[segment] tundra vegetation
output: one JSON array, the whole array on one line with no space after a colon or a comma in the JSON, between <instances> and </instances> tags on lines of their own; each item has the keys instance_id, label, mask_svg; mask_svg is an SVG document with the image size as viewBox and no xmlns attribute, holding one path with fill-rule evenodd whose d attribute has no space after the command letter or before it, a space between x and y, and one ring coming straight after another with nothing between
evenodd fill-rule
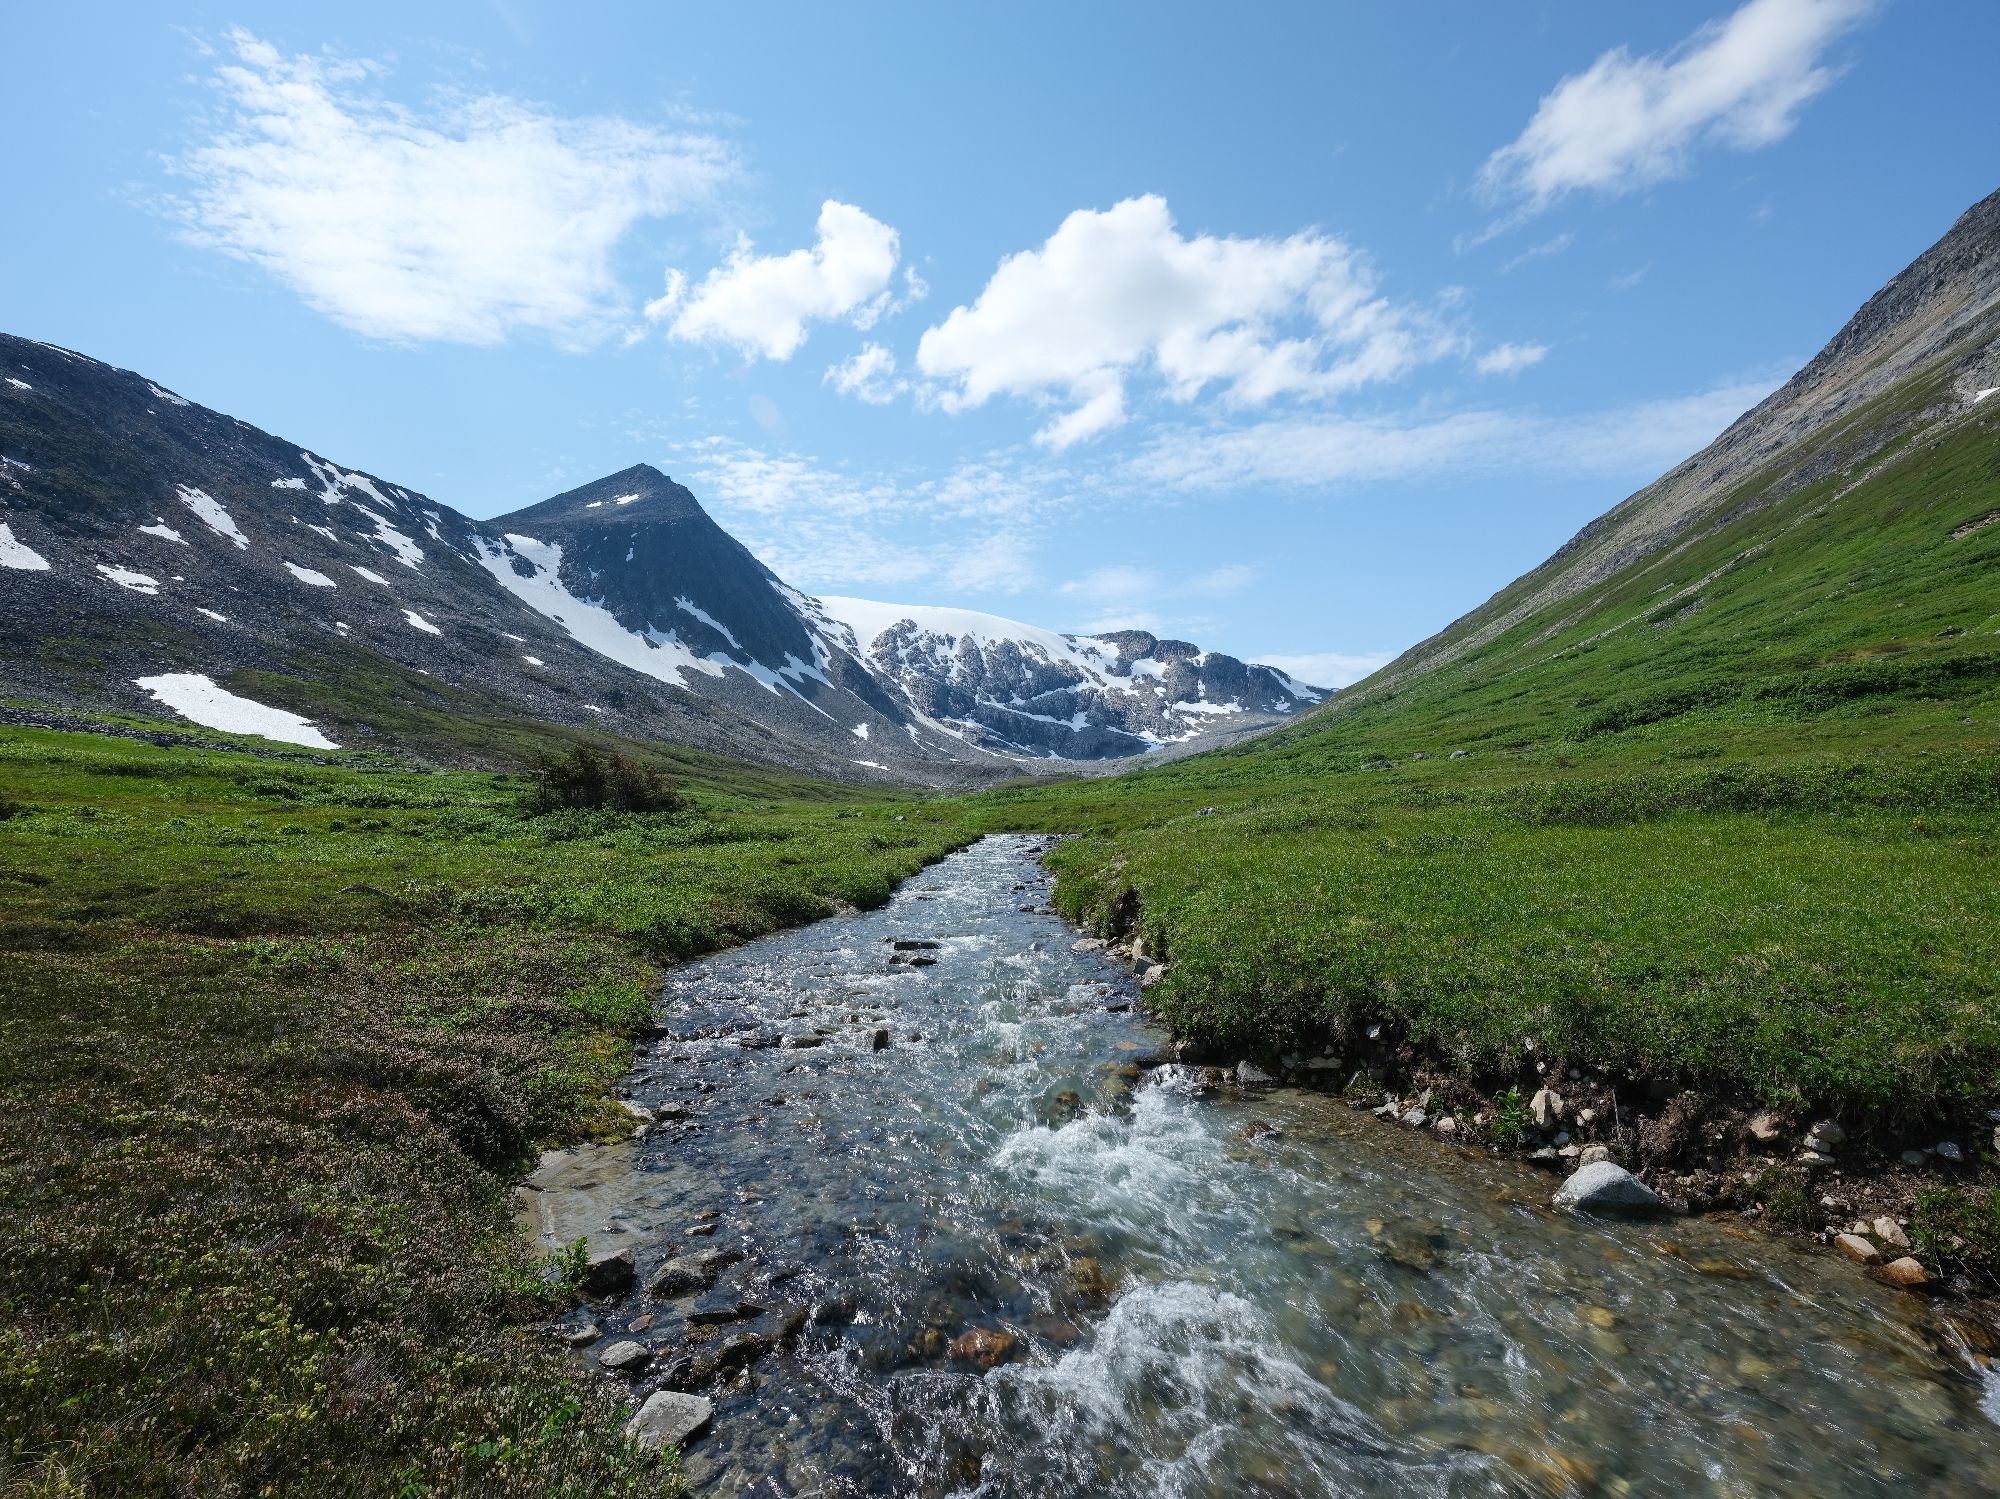
<instances>
[{"instance_id":1,"label":"tundra vegetation","mask_svg":"<svg viewBox=\"0 0 2000 1499\"><path fill-rule=\"evenodd\" d=\"M1059 831L1057 904L1102 933L1136 929L1168 968L1149 998L1176 1030L1220 1051L1265 1057L1382 1028L1430 1062L1488 1085L1518 1134L1523 1046L1619 1077L1842 1119L1860 1142L1949 1128L1967 1159L1917 1197L1911 1236L1942 1267L2000 1274L2000 1206L1986 1110L2000 1107L2000 612L1998 402L1981 419L1878 453L1858 480L1837 465L1783 491L1748 484L1716 524L1416 676L1386 675L1262 741L1112 779L1015 786L950 800L870 795L649 746L557 744L548 730L479 720L480 753L519 767L555 752L539 781L241 744L217 749L22 728L0 729L0 1210L0 1478L13 1494L609 1494L671 1491L674 1473L621 1441L621 1409L533 1330L573 1287L574 1257L537 1266L509 1229L505 1186L541 1145L629 1127L607 1096L646 1023L661 965L889 894L896 882L987 829ZM1771 1189L1773 1216L1813 1216L1801 1179L1787 1168Z\"/></svg>"}]
</instances>

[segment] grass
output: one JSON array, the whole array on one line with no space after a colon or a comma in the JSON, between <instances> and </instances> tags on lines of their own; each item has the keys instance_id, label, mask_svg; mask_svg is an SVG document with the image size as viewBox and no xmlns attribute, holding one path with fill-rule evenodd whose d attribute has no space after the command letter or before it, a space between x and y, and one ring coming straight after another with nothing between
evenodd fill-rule
<instances>
[{"instance_id":1,"label":"grass","mask_svg":"<svg viewBox=\"0 0 2000 1499\"><path fill-rule=\"evenodd\" d=\"M263 758L42 731L0 730L0 1217L9 1227L0 1267L0 1489L10 1494L655 1494L675 1491L672 1468L631 1452L618 1433L624 1410L532 1329L565 1298L561 1275L528 1262L506 1210L505 1185L540 1146L613 1128L605 1091L629 1066L632 1034L650 1020L660 965L849 905L868 905L968 835L943 809L889 804L708 762L680 813L521 815L517 778Z\"/></svg>"},{"instance_id":2,"label":"grass","mask_svg":"<svg viewBox=\"0 0 2000 1499\"><path fill-rule=\"evenodd\" d=\"M1383 1023L1444 1064L1502 1087L1519 1074L1527 1050L1638 1079L1840 1115L1876 1133L1937 1121L1975 1122L2000 1101L2000 727L2000 527L1952 533L2000 506L2000 414L1890 445L1862 483L1841 470L1788 493L1772 473L1731 498L1720 523L1424 673L1398 679L1391 670L1267 739L1113 780L1001 789L973 800L986 824L1077 832L1054 857L1061 908L1102 930L1137 916L1170 971L1155 1000L1175 1027L1220 1049L1265 1055ZM1826 436L1836 446L1940 395L1927 376Z\"/></svg>"}]
</instances>

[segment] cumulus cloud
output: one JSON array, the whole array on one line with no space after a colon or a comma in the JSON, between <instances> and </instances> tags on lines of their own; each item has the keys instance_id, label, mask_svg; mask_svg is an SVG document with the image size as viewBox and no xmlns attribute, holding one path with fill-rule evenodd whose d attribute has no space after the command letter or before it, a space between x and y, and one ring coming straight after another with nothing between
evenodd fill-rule
<instances>
[{"instance_id":1,"label":"cumulus cloud","mask_svg":"<svg viewBox=\"0 0 2000 1499\"><path fill-rule=\"evenodd\" d=\"M185 186L173 200L189 240L259 266L334 321L370 337L493 345L520 328L544 332L568 344L588 343L610 330L622 301L615 252L635 223L695 206L737 173L732 149L708 135L669 132L613 116L568 117L504 95L441 95L422 111L387 101L372 86L385 70L372 62L287 54L238 29L213 80L221 105L207 140L170 164Z\"/></svg>"},{"instance_id":2,"label":"cumulus cloud","mask_svg":"<svg viewBox=\"0 0 2000 1499\"><path fill-rule=\"evenodd\" d=\"M1779 376L1727 383L1690 396L1643 402L1578 416L1551 417L1524 410L1482 409L1437 416L1346 417L1304 414L1230 426L1165 431L1120 467L1120 481L1138 489L1154 486L1187 492L1226 491L1248 487L1330 490L1362 484L1449 476L1458 479L1499 472L1624 479L1652 477L1699 449L1782 381Z\"/></svg>"},{"instance_id":3,"label":"cumulus cloud","mask_svg":"<svg viewBox=\"0 0 2000 1499\"><path fill-rule=\"evenodd\" d=\"M1539 344L1506 343L1495 347L1479 357L1475 362L1475 369L1482 375L1512 375L1541 362L1547 355L1547 347Z\"/></svg>"},{"instance_id":4,"label":"cumulus cloud","mask_svg":"<svg viewBox=\"0 0 2000 1499\"><path fill-rule=\"evenodd\" d=\"M1586 71L1566 77L1544 98L1519 138L1495 152L1481 169L1480 184L1492 197L1519 199L1522 213L1531 215L1572 190L1627 193L1685 173L1694 151L1705 145L1745 151L1770 145L1792 132L1801 107L1833 82L1838 72L1821 61L1834 40L1869 14L1877 0L1750 0L1728 18L1705 25L1665 55L1634 56L1623 46L1602 54Z\"/></svg>"},{"instance_id":5,"label":"cumulus cloud","mask_svg":"<svg viewBox=\"0 0 2000 1499\"><path fill-rule=\"evenodd\" d=\"M815 245L780 255L758 256L749 238L741 238L726 260L691 289L683 273L670 271L666 293L646 306L648 320L667 322L668 335L679 340L725 344L752 358L786 361L805 341L811 321L845 320L865 330L890 307L890 288L899 258L898 232L857 207L828 199L820 209Z\"/></svg>"},{"instance_id":6,"label":"cumulus cloud","mask_svg":"<svg viewBox=\"0 0 2000 1499\"><path fill-rule=\"evenodd\" d=\"M1373 673L1393 658L1387 653L1360 653L1319 652L1302 654L1282 653L1260 654L1250 658L1254 663L1270 666L1286 673L1301 683L1330 688L1344 687Z\"/></svg>"},{"instance_id":7,"label":"cumulus cloud","mask_svg":"<svg viewBox=\"0 0 2000 1499\"><path fill-rule=\"evenodd\" d=\"M1311 230L1280 239L1181 235L1163 198L1149 195L1070 214L1042 246L1005 258L973 304L960 306L921 336L916 361L920 372L939 384L945 409L975 408L998 394L1068 407L1035 434L1038 444L1059 450L1118 426L1128 418L1128 384L1141 371L1156 374L1170 399L1185 403L1214 386L1232 406L1255 407L1281 396L1327 396L1392 378L1460 346L1457 339L1425 314L1395 306L1376 294L1373 274L1359 254L1335 237Z\"/></svg>"},{"instance_id":8,"label":"cumulus cloud","mask_svg":"<svg viewBox=\"0 0 2000 1499\"><path fill-rule=\"evenodd\" d=\"M906 388L906 383L896 377L897 364L893 353L882 345L870 341L855 355L830 367L825 373L822 383L831 385L840 394L851 396L870 404L889 404Z\"/></svg>"}]
</instances>

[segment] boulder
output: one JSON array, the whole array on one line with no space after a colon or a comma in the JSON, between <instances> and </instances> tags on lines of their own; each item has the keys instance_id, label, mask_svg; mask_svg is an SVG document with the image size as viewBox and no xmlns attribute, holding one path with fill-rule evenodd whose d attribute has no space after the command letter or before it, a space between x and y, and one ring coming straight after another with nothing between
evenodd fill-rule
<instances>
[{"instance_id":1,"label":"boulder","mask_svg":"<svg viewBox=\"0 0 2000 1499\"><path fill-rule=\"evenodd\" d=\"M893 950L912 952L938 950L941 944L937 941L926 939L893 939L892 944Z\"/></svg>"},{"instance_id":2,"label":"boulder","mask_svg":"<svg viewBox=\"0 0 2000 1499\"><path fill-rule=\"evenodd\" d=\"M1884 1215L1873 1220L1872 1231L1875 1237L1884 1243L1896 1248L1905 1249L1910 1247L1911 1241L1902 1226L1895 1219Z\"/></svg>"},{"instance_id":3,"label":"boulder","mask_svg":"<svg viewBox=\"0 0 2000 1499\"><path fill-rule=\"evenodd\" d=\"M647 1285L648 1292L655 1297L670 1298L705 1289L713 1285L723 1269L741 1259L740 1252L728 1249L710 1249L676 1257L662 1264Z\"/></svg>"},{"instance_id":4,"label":"boulder","mask_svg":"<svg viewBox=\"0 0 2000 1499\"><path fill-rule=\"evenodd\" d=\"M1276 1078L1245 1058L1239 1061L1235 1070L1235 1081L1241 1086L1268 1086L1276 1083Z\"/></svg>"},{"instance_id":5,"label":"boulder","mask_svg":"<svg viewBox=\"0 0 2000 1499\"><path fill-rule=\"evenodd\" d=\"M1554 1194L1553 1206L1586 1212L1636 1216L1653 1214L1664 1210L1665 1204L1654 1192L1629 1172L1608 1160L1580 1167Z\"/></svg>"},{"instance_id":6,"label":"boulder","mask_svg":"<svg viewBox=\"0 0 2000 1499\"><path fill-rule=\"evenodd\" d=\"M1863 1264L1875 1264L1881 1261L1881 1253L1866 1239L1852 1233L1842 1233L1834 1237L1833 1245L1842 1255Z\"/></svg>"},{"instance_id":7,"label":"boulder","mask_svg":"<svg viewBox=\"0 0 2000 1499\"><path fill-rule=\"evenodd\" d=\"M1917 1168L1923 1166L1926 1161L1925 1155L1920 1150L1907 1150L1901 1153L1901 1161L1907 1167Z\"/></svg>"},{"instance_id":8,"label":"boulder","mask_svg":"<svg viewBox=\"0 0 2000 1499\"><path fill-rule=\"evenodd\" d=\"M1459 1127L1455 1116L1446 1115L1438 1120L1434 1127L1435 1133L1446 1138L1455 1137Z\"/></svg>"},{"instance_id":9,"label":"boulder","mask_svg":"<svg viewBox=\"0 0 2000 1499\"><path fill-rule=\"evenodd\" d=\"M786 1049L807 1049L822 1046L823 1038L813 1031L799 1031L786 1034L782 1044Z\"/></svg>"},{"instance_id":10,"label":"boulder","mask_svg":"<svg viewBox=\"0 0 2000 1499\"><path fill-rule=\"evenodd\" d=\"M1827 1154L1846 1140L1846 1131L1836 1120L1826 1119L1813 1123L1803 1142L1805 1150Z\"/></svg>"},{"instance_id":11,"label":"boulder","mask_svg":"<svg viewBox=\"0 0 2000 1499\"><path fill-rule=\"evenodd\" d=\"M1889 1284L1908 1289L1919 1289L1928 1285L1932 1278L1924 1266L1914 1258L1906 1256L1876 1268L1874 1273L1877 1278Z\"/></svg>"},{"instance_id":12,"label":"boulder","mask_svg":"<svg viewBox=\"0 0 2000 1499\"><path fill-rule=\"evenodd\" d=\"M1422 1129L1428 1122L1428 1116L1425 1110L1421 1108L1412 1108L1401 1116L1401 1124L1414 1129Z\"/></svg>"},{"instance_id":13,"label":"boulder","mask_svg":"<svg viewBox=\"0 0 2000 1499\"><path fill-rule=\"evenodd\" d=\"M713 1415L713 1406L708 1398L662 1389L651 1395L626 1426L626 1435L641 1450L652 1451L681 1446L708 1427Z\"/></svg>"},{"instance_id":14,"label":"boulder","mask_svg":"<svg viewBox=\"0 0 2000 1499\"><path fill-rule=\"evenodd\" d=\"M1940 1158L1953 1163L1958 1163L1963 1161L1963 1151L1957 1143L1952 1141L1942 1141L1935 1146L1935 1154Z\"/></svg>"},{"instance_id":15,"label":"boulder","mask_svg":"<svg viewBox=\"0 0 2000 1499\"><path fill-rule=\"evenodd\" d=\"M1771 1144L1780 1139L1785 1131L1782 1119L1773 1111L1763 1110L1751 1116L1747 1123L1747 1129L1752 1138L1762 1144Z\"/></svg>"},{"instance_id":16,"label":"boulder","mask_svg":"<svg viewBox=\"0 0 2000 1499\"><path fill-rule=\"evenodd\" d=\"M634 1253L629 1246L615 1251L604 1251L591 1255L587 1261L583 1279L583 1288L587 1295L601 1297L617 1295L630 1288L636 1277Z\"/></svg>"},{"instance_id":17,"label":"boulder","mask_svg":"<svg viewBox=\"0 0 2000 1499\"><path fill-rule=\"evenodd\" d=\"M1141 989L1149 989L1154 987L1166 977L1168 969L1166 964L1154 964L1146 969L1140 976Z\"/></svg>"},{"instance_id":18,"label":"boulder","mask_svg":"<svg viewBox=\"0 0 2000 1499\"><path fill-rule=\"evenodd\" d=\"M651 1354L644 1344L630 1340L621 1340L606 1347L599 1355L599 1362L604 1367L615 1371L636 1373L650 1362Z\"/></svg>"},{"instance_id":19,"label":"boulder","mask_svg":"<svg viewBox=\"0 0 2000 1499\"><path fill-rule=\"evenodd\" d=\"M1535 1126L1540 1129L1549 1129L1562 1117L1563 1101L1552 1089L1545 1087L1535 1093L1530 1103L1530 1113Z\"/></svg>"},{"instance_id":20,"label":"boulder","mask_svg":"<svg viewBox=\"0 0 2000 1499\"><path fill-rule=\"evenodd\" d=\"M888 1027L884 1026L871 1030L869 1038L869 1050L878 1052L887 1049L891 1043L891 1033Z\"/></svg>"},{"instance_id":21,"label":"boulder","mask_svg":"<svg viewBox=\"0 0 2000 1499\"><path fill-rule=\"evenodd\" d=\"M1077 953L1086 953L1100 951L1107 945L1103 939L1095 938L1083 938L1072 943L1071 950Z\"/></svg>"}]
</instances>

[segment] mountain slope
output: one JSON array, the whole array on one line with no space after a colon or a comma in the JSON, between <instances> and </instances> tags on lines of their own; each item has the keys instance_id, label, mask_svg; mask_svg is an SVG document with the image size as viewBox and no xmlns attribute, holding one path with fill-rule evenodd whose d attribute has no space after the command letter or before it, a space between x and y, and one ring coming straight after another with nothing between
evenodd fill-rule
<instances>
[{"instance_id":1,"label":"mountain slope","mask_svg":"<svg viewBox=\"0 0 2000 1499\"><path fill-rule=\"evenodd\" d=\"M401 743L460 760L507 759L538 724L686 745L821 775L961 786L1067 761L1215 742L1211 721L1238 733L1266 727L1318 694L1261 669L1168 642L1099 642L1102 668L1072 669L1063 637L986 616L995 681L961 652L934 652L935 684L908 658L889 661L815 601L787 586L711 519L688 490L643 464L489 522L476 522L415 492L339 465L125 372L47 345L0 336L0 685L18 700L97 712L173 710L211 725L352 748ZM899 620L924 612L869 605L874 617ZM1019 696L1032 657L1037 696Z\"/></svg>"},{"instance_id":2,"label":"mountain slope","mask_svg":"<svg viewBox=\"0 0 2000 1499\"><path fill-rule=\"evenodd\" d=\"M1333 1052L1327 1071L1413 1092L1431 1084L1465 1114L1582 1072L1623 1106L1693 1088L1707 1110L1726 1100L1806 1119L1831 1111L1895 1160L1946 1138L1986 1138L2000 1065L2000 576L2000 214L1989 198L1869 305L1799 377L1706 450L1593 525L1553 560L1367 682L1257 742L1082 786L991 793L997 820L1085 832L1060 852L1060 904L1110 930L1138 929L1168 972L1154 1000L1178 1030L1228 1055ZM1746 1201L1701 1153L1735 1127L1713 1112L1672 1191L1721 1203ZM1635 1162L1681 1149L1603 1114L1590 1134Z\"/></svg>"},{"instance_id":3,"label":"mountain slope","mask_svg":"<svg viewBox=\"0 0 2000 1499\"><path fill-rule=\"evenodd\" d=\"M1774 505L1829 473L1858 476L1870 460L1933 428L1950 427L2000 382L2000 191L1968 209L1942 238L1866 303L1804 368L1700 452L1582 529L1546 562L1343 696L1342 710L1492 641L1533 617L1546 638L1600 605L1590 594L1642 563L1682 554L1741 516Z\"/></svg>"}]
</instances>

